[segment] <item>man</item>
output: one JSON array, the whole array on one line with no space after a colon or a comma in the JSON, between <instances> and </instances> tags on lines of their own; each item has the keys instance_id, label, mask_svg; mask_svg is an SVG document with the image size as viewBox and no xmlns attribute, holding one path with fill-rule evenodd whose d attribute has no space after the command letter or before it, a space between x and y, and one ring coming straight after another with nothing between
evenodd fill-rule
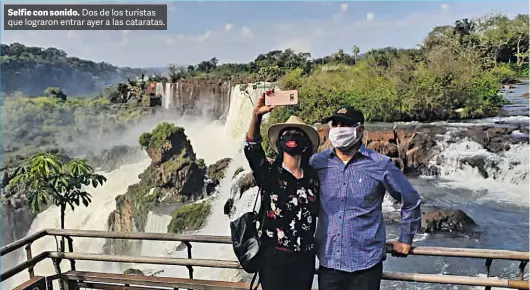
<instances>
[{"instance_id":1,"label":"man","mask_svg":"<svg viewBox=\"0 0 530 290\"><path fill-rule=\"evenodd\" d=\"M321 207L316 236L320 266L318 278L320 290L379 290L383 268L383 262L386 258L386 239L385 224L382 211L382 203L386 190L394 198L402 203L401 212L402 221L399 240L393 242L393 255L404 256L409 254L414 235L421 227L420 196L402 173L389 158L365 147L362 143L364 128L364 116L362 112L349 106L343 106L323 122L330 123L329 139L333 147L314 155L309 164L317 170L321 184Z\"/></svg>"}]
</instances>

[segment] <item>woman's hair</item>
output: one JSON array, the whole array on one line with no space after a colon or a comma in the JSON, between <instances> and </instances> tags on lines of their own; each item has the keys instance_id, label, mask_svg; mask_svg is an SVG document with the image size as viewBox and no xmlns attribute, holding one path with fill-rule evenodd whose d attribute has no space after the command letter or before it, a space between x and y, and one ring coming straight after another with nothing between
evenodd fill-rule
<instances>
[{"instance_id":1,"label":"woman's hair","mask_svg":"<svg viewBox=\"0 0 530 290\"><path fill-rule=\"evenodd\" d=\"M306 133L301 130L298 130L303 133L304 137L308 140L307 145L308 143L306 150L302 153L301 160L301 168L308 168L310 159L314 150L313 145ZM278 138L276 143L276 147L278 151L278 153L274 161L274 163L278 164L280 166L283 161L283 153L284 153L280 145L280 142L281 138ZM282 133L291 128L286 128L279 133L281 137Z\"/></svg>"}]
</instances>

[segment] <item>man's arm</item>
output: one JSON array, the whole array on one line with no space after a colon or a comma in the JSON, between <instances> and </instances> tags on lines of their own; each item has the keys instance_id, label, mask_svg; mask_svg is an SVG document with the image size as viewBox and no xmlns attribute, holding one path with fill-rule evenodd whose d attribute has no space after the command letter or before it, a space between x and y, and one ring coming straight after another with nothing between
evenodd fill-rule
<instances>
[{"instance_id":1,"label":"man's arm","mask_svg":"<svg viewBox=\"0 0 530 290\"><path fill-rule=\"evenodd\" d=\"M385 170L383 181L386 189L393 198L401 202L401 227L399 241L405 244L411 245L413 240L414 234L418 233L421 228L421 211L420 206L422 200L418 193L402 172L397 168L390 159Z\"/></svg>"}]
</instances>

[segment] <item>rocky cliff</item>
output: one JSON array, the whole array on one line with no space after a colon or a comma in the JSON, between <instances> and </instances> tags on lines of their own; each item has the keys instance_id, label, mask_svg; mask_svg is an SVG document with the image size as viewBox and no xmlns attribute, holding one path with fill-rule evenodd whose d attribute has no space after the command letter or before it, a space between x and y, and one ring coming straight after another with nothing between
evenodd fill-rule
<instances>
[{"instance_id":1,"label":"rocky cliff","mask_svg":"<svg viewBox=\"0 0 530 290\"><path fill-rule=\"evenodd\" d=\"M394 127L393 129L370 127L366 128L363 141L367 147L392 158L395 164L406 173L437 175L438 171L436 164L432 162L441 151L439 144L443 142L455 142L466 139L479 143L488 151L495 153L508 150L513 144L528 143L528 136L513 134L518 131L528 134L528 128L518 127L471 126L457 130L448 126L439 126L419 124L400 128ZM329 128L328 124L316 124L321 140L319 151L332 147L328 138ZM462 161L474 167L485 174L486 161L477 158Z\"/></svg>"},{"instance_id":2,"label":"rocky cliff","mask_svg":"<svg viewBox=\"0 0 530 290\"><path fill-rule=\"evenodd\" d=\"M187 79L172 83L152 83L147 88L147 95L160 97L162 106L167 109L174 109L181 113L186 113L190 114L203 115L217 119L222 117L228 110L232 88L232 84L230 81L206 79Z\"/></svg>"},{"instance_id":3,"label":"rocky cliff","mask_svg":"<svg viewBox=\"0 0 530 290\"><path fill-rule=\"evenodd\" d=\"M146 151L152 160L150 166L139 176L140 182L129 187L126 193L116 198L116 210L108 217L109 230L116 231L144 231L147 219L148 212L161 203L178 203L195 200L203 197L204 180L206 173L206 167L202 159L197 159L189 140L185 134L184 129L168 123L160 123L152 132L141 134L140 139L140 144ZM113 241L110 246L115 254L124 254L130 252L131 244L121 241Z\"/></svg>"}]
</instances>

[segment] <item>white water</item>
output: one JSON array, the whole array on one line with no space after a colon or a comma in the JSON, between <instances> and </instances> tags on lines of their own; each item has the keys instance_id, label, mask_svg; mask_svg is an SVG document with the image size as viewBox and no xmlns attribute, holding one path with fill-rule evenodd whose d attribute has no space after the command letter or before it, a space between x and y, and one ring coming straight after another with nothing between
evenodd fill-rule
<instances>
[{"instance_id":1,"label":"white water","mask_svg":"<svg viewBox=\"0 0 530 290\"><path fill-rule=\"evenodd\" d=\"M229 219L224 213L224 204L228 198L233 197L234 187L233 175L239 166L248 169L248 164L242 152L242 142L250 120L253 104L261 92L254 92L249 88L251 102L248 96L241 94L238 85L232 91L229 111L223 133L229 140L237 142L230 145L237 150L235 152L226 150L223 157L234 156L225 173L225 177L220 183L218 192L212 199L212 212L205 225L197 234L210 235L221 235L226 236L230 235ZM142 256L163 256L179 258L187 258L187 252L185 248L174 242L142 242ZM203 259L236 260L230 245L199 244L195 242L192 249L193 258ZM223 269L201 268L195 267L194 272L194 278L203 279L211 279L231 281L237 281L241 279L240 271ZM178 277L188 277L188 271L186 267L166 266L150 266L138 264L131 266L143 271L150 272L163 271L163 276ZM242 199L236 203L237 209L233 217L237 217L252 207L257 187L244 193ZM156 222L161 218L151 214L148 219L147 224L156 226L151 229L155 232L167 232L167 226L170 220L169 216L164 217L167 221L166 225ZM221 150L224 146L218 149L217 145L227 140L220 140L216 144L216 150Z\"/></svg>"},{"instance_id":2,"label":"white water","mask_svg":"<svg viewBox=\"0 0 530 290\"><path fill-rule=\"evenodd\" d=\"M441 150L440 154L431 160L431 164L437 166L440 170L440 177L437 183L439 186L452 188L466 188L474 191L478 200L522 204L529 205L529 181L528 177L529 159L529 144L511 145L509 150L496 154L488 151L481 145L473 141L467 140L461 140L457 142L451 142L451 132L447 132L446 140L438 143ZM483 159L486 163L486 170L489 178L485 178L480 174L478 169L466 164L462 164L462 159L471 157Z\"/></svg>"},{"instance_id":3,"label":"white water","mask_svg":"<svg viewBox=\"0 0 530 290\"><path fill-rule=\"evenodd\" d=\"M241 117L234 123L228 121L226 126L214 121L193 121L178 119L173 122L184 128L198 158L203 158L208 165L228 156L236 156L227 171L227 176L232 176L238 166L246 166L241 152L243 136L250 120L252 106L248 97L243 98L240 94L236 97L232 97L231 107L237 107L241 109L229 112ZM93 196L92 203L87 207L78 207L73 214L67 209L66 216L66 228L71 229L100 230L107 230L107 219L116 206L115 197L125 193L128 186L139 181L138 176L149 165L150 161L147 157L142 162L126 165L119 168L109 173L99 173L105 175L108 180L103 187L89 190ZM203 233L208 234L229 234L228 221L223 217L222 205L229 195L230 190L223 190L231 184L228 178L221 182L221 191L229 194L220 194L218 201L213 203L213 213ZM60 228L59 210L55 207L51 207L45 211L39 214L31 225L28 235L46 228ZM89 253L102 253L105 241L101 239L74 239L74 251ZM169 216L158 216L150 212L147 230L157 232L167 232L167 226L170 220ZM97 271L118 272L131 265L123 265L113 268L95 262L77 262L78 269ZM32 246L33 254L56 249L55 239L49 237L35 242ZM149 256L162 256L167 252L162 245L152 246L147 244L142 246L142 255ZM2 288L9 289L27 280L27 273L23 272L2 283ZM50 275L55 273L51 261L46 261L35 266L35 272L39 275ZM194 249L194 254L204 258L211 256L206 248L201 249L201 245L196 245ZM159 83L156 87L156 93L167 100L163 85ZM19 254L18 261L22 262L26 258ZM184 268L181 275L174 276L188 276ZM68 267L67 261L62 263L62 268ZM252 97L254 103L258 94L254 93ZM197 277L200 277L201 270L197 270ZM171 267L174 273L179 267ZM172 244L169 250L174 249L176 245ZM240 90L231 90L236 93ZM233 133L227 136L226 132Z\"/></svg>"},{"instance_id":4,"label":"white water","mask_svg":"<svg viewBox=\"0 0 530 290\"><path fill-rule=\"evenodd\" d=\"M163 104L163 107L166 109L170 109L171 107L174 96L174 89L173 91L174 84L170 83L166 83L165 86L165 93L162 100Z\"/></svg>"},{"instance_id":5,"label":"white water","mask_svg":"<svg viewBox=\"0 0 530 290\"><path fill-rule=\"evenodd\" d=\"M107 177L107 181L104 185L88 191L92 194L92 202L88 207L80 206L74 212L67 208L65 215L65 227L69 229L98 230L107 230L107 221L110 214L116 208L115 197L126 192L128 185L138 182L138 176L151 162L147 158L141 162L125 165L109 173L101 173ZM37 216L30 228L28 235L47 228L60 228L60 212L57 207L52 206ZM74 242L74 251L89 253L103 253L104 239L76 238ZM57 248L54 238L50 237L46 237L36 241L32 245L32 251L35 255L44 251L55 251ZM15 286L20 284L27 280L27 272L23 271L5 282L2 282L2 289L10 289ZM36 265L35 272L38 275L51 275L55 274L54 269L50 260L46 260ZM98 262L77 261L76 266L80 269L97 269L105 271L112 270ZM61 263L62 269L69 267L68 260ZM21 256L18 261L25 261L25 257Z\"/></svg>"}]
</instances>

